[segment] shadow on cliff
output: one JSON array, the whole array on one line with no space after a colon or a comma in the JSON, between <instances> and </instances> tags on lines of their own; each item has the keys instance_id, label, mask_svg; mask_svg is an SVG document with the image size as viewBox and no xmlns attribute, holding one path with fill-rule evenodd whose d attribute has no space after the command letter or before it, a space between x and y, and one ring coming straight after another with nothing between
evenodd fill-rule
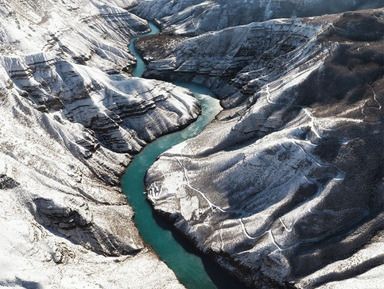
<instances>
[{"instance_id":1,"label":"shadow on cliff","mask_svg":"<svg viewBox=\"0 0 384 289\"><path fill-rule=\"evenodd\" d=\"M248 287L238 281L235 277L230 275L227 271L223 269L217 264L208 256L203 254L193 245L191 240L187 239L182 233L178 231L173 227L172 223L153 211L153 217L157 224L159 226L165 230L170 231L172 235L177 242L182 245L185 250L190 253L200 256L202 260L205 269L207 273L210 277L218 289L246 289L250 287Z\"/></svg>"}]
</instances>

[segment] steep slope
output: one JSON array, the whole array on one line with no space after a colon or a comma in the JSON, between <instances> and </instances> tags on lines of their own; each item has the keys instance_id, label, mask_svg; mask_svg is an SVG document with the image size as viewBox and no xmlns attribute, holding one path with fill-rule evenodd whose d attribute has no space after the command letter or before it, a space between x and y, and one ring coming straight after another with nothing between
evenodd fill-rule
<instances>
[{"instance_id":1,"label":"steep slope","mask_svg":"<svg viewBox=\"0 0 384 289\"><path fill-rule=\"evenodd\" d=\"M98 287L119 288L183 288L175 276L142 241L132 220L133 213L119 187L119 178L133 155L147 143L159 136L184 126L196 118L200 109L198 104L189 91L162 82L132 78L127 72L131 71L136 60L128 53L127 46L130 36L148 31L147 22L124 10L133 1L84 1L80 0L60 1L25 1L14 0L0 2L0 114L0 205L2 233L0 237L1 258L0 286L19 288L94 288Z\"/></svg>"},{"instance_id":2,"label":"steep slope","mask_svg":"<svg viewBox=\"0 0 384 289\"><path fill-rule=\"evenodd\" d=\"M141 41L142 51L155 43L165 42L166 49L153 53L150 49L146 58L150 61L148 76L195 81L209 86L217 92L226 108L203 133L163 154L150 170L147 176L149 198L157 211L166 216L203 251L216 257L219 262L255 288L283 288L290 285L299 288L343 288L355 282L362 288L380 288L384 278L378 272L382 271L383 193L383 95L384 60L383 47L384 10L379 9L311 18L275 20L232 28L191 38L164 36Z\"/></svg>"},{"instance_id":3,"label":"steep slope","mask_svg":"<svg viewBox=\"0 0 384 289\"><path fill-rule=\"evenodd\" d=\"M156 20L162 27L165 32L177 34L197 35L209 31L219 30L227 27L246 24L256 21L265 21L271 19L284 18L317 16L325 14L339 13L344 11L383 7L383 3L378 0L341 0L337 1L327 0L308 0L304 1L300 0L187 0L183 1L165 0L147 0L133 3L130 11L146 19Z\"/></svg>"}]
</instances>

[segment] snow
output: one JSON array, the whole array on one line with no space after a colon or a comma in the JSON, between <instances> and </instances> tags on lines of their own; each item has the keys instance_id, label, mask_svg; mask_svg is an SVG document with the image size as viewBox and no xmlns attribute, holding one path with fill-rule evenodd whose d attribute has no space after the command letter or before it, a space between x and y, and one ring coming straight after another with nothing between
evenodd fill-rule
<instances>
[{"instance_id":1,"label":"snow","mask_svg":"<svg viewBox=\"0 0 384 289\"><path fill-rule=\"evenodd\" d=\"M147 31L147 22L123 9L135 2L123 0L19 1L3 1L0 10L0 75L0 137L0 225L3 231L0 235L0 287L15 288L35 287L50 288L183 288L173 273L143 242L133 222L133 213L119 187L119 177L124 171L131 158L130 152L139 151L146 143L167 132L175 130L196 118L199 111L198 103L188 91L163 82L133 78L120 70L125 67L132 67L134 62L126 47L131 36ZM151 121L163 124L150 129L145 125Z\"/></svg>"}]
</instances>

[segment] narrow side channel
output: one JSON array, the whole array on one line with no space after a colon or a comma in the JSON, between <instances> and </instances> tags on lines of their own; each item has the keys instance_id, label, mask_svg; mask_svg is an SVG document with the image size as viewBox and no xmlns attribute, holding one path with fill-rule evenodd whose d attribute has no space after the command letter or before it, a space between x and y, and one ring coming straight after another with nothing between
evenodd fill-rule
<instances>
[{"instance_id":1,"label":"narrow side channel","mask_svg":"<svg viewBox=\"0 0 384 289\"><path fill-rule=\"evenodd\" d=\"M150 32L136 37L132 38L128 47L128 48L132 54L133 54L136 59L137 63L132 73L133 76L138 77L142 77L143 74L146 69L146 65L143 59L135 47L135 43L138 38L140 38L152 35L159 34L160 30L157 26L150 22L148 22L148 24L151 30Z\"/></svg>"},{"instance_id":2,"label":"narrow side channel","mask_svg":"<svg viewBox=\"0 0 384 289\"><path fill-rule=\"evenodd\" d=\"M213 98L214 93L202 86L190 83L175 82L174 84L188 88L193 92L196 98L200 101L202 108L202 113L196 121L183 130L162 137L153 142L145 147L139 154L135 156L122 178L122 188L135 212L135 222L143 238L154 250L158 255L174 272L181 283L189 289L238 288L243 287L240 283L229 275L217 265L212 262L208 257L202 257L198 255L189 242L180 237L174 230L170 229L171 226L155 215L152 208L146 200L144 181L145 173L159 155L177 144L200 133L204 127L214 119L214 118L222 109L217 99ZM150 33L132 39L129 48L137 59L137 65L133 73L137 77L141 77L146 68L145 63L135 48L135 39L156 34L160 31L154 24L149 23L152 30Z\"/></svg>"}]
</instances>

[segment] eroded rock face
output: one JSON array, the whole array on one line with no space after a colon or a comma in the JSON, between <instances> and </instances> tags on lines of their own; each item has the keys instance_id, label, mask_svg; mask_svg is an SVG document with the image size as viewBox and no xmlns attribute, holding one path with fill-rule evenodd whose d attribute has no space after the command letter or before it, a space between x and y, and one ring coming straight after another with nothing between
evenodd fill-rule
<instances>
[{"instance_id":1,"label":"eroded rock face","mask_svg":"<svg viewBox=\"0 0 384 289\"><path fill-rule=\"evenodd\" d=\"M175 147L162 155L147 174L148 196L157 211L165 215L203 251L214 255L219 262L255 288L283 288L290 285L299 288L345 288L353 284L359 287L380 288L384 277L377 273L383 270L381 249L383 242L383 125L384 67L383 40L384 10L378 9L311 18L276 20L236 27L187 39L177 38L169 49L156 54L149 52L146 58L151 61L149 75L158 77L166 71L171 78L197 81L211 87L219 94L226 109L197 137ZM151 42L161 40L153 38L141 43L143 49Z\"/></svg>"},{"instance_id":2,"label":"eroded rock face","mask_svg":"<svg viewBox=\"0 0 384 289\"><path fill-rule=\"evenodd\" d=\"M179 89L169 84L153 81L129 78L123 75L108 75L92 67L72 63L44 54L30 55L24 59L7 57L3 60L6 73L11 77L8 81L15 85L21 95L28 99L34 108L44 113L49 113L59 123L64 124L68 122L79 124L89 130L90 134L84 140L78 139L75 142L86 149L78 153L87 160L100 145L120 153L137 153L143 146L168 130L175 130L187 124L189 117L195 117L199 109L186 90ZM169 110L169 116L163 117L165 110ZM146 127L141 124L150 122L151 124ZM153 119L160 120L155 123Z\"/></svg>"},{"instance_id":3,"label":"eroded rock face","mask_svg":"<svg viewBox=\"0 0 384 289\"><path fill-rule=\"evenodd\" d=\"M182 288L173 273L143 243L132 220L133 213L119 187L119 179L132 156L146 144L159 136L184 126L195 119L199 112L199 105L188 91L163 82L131 78L129 73L135 61L128 52L127 45L131 36L148 31L147 22L123 9L133 1L66 1L12 1L0 3L0 115L0 222L3 232L0 237L1 257L0 286L19 288L83 288L88 287L129 288Z\"/></svg>"},{"instance_id":4,"label":"eroded rock face","mask_svg":"<svg viewBox=\"0 0 384 289\"><path fill-rule=\"evenodd\" d=\"M156 20L162 27L164 32L173 34L194 35L200 34L209 31L213 31L233 26L247 24L256 21L265 21L271 19L284 18L317 16L325 14L339 13L344 11L383 7L382 2L377 0L341 0L337 1L325 0L308 0L306 1L298 0L197 0L177 1L171 0L147 0L134 3L130 10L134 13L146 19Z\"/></svg>"},{"instance_id":5,"label":"eroded rock face","mask_svg":"<svg viewBox=\"0 0 384 289\"><path fill-rule=\"evenodd\" d=\"M238 105L251 97L254 92L267 81L278 78L294 68L297 64L299 56L301 62L306 61L312 62L316 60L314 57L322 47L314 43L316 34L326 28L327 24L316 22L312 24L307 24L300 20L283 19L229 28L215 33L211 33L188 39L177 37L169 48L161 50L160 45L153 45L157 42L166 41L170 36L156 36L146 40L138 41L138 47L146 59L150 62L145 76L163 79L182 79L203 84L214 90L222 101L222 105L227 108ZM151 47L156 46L156 53ZM275 69L278 64L280 69ZM324 49L322 53L328 53ZM168 48L167 44L162 46Z\"/></svg>"}]
</instances>

